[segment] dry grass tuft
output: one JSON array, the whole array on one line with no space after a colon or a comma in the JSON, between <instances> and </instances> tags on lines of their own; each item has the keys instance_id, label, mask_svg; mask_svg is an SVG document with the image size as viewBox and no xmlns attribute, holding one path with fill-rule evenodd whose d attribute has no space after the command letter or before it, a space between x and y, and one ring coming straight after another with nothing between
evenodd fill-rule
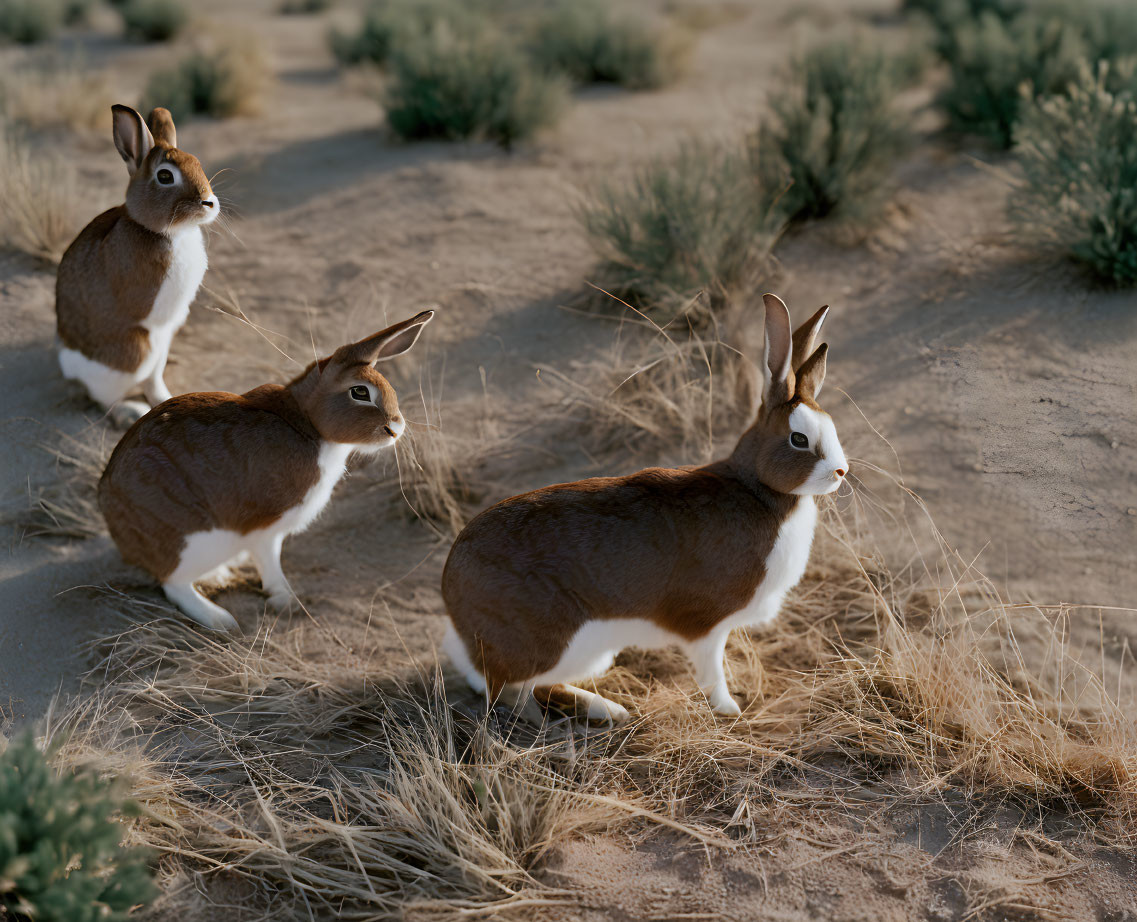
<instances>
[{"instance_id":1,"label":"dry grass tuft","mask_svg":"<svg viewBox=\"0 0 1137 922\"><path fill-rule=\"evenodd\" d=\"M0 246L23 252L52 264L57 263L79 228L76 210L79 199L76 172L48 145L33 147L25 136L10 126L0 122L0 208Z\"/></svg>"},{"instance_id":2,"label":"dry grass tuft","mask_svg":"<svg viewBox=\"0 0 1137 922\"><path fill-rule=\"evenodd\" d=\"M412 906L435 913L532 907L560 896L537 883L530 873L550 848L567 837L602 828L624 812L594 794L593 766L567 756L563 746L537 737L512 738L498 720L447 704L438 675L377 684L365 660L338 649L338 662L315 662L300 654L307 628L287 632L268 625L246 642L218 642L182 629L173 620L136 623L104 646L104 657L92 674L107 683L48 730L64 744L60 758L67 764L98 762L102 768L132 777L144 814L132 835L160 852L167 882L184 867L218 879L244 878L254 882L264 906L347 919L397 916ZM133 616L152 617L153 612L134 604Z\"/></svg>"},{"instance_id":3,"label":"dry grass tuft","mask_svg":"<svg viewBox=\"0 0 1137 922\"><path fill-rule=\"evenodd\" d=\"M106 433L99 431L100 441L96 443L61 433L54 444L41 444L42 450L52 458L57 475L53 483L30 492L28 508L17 522L26 537L88 538L106 534L105 522L97 504L97 485L114 445L103 438Z\"/></svg>"},{"instance_id":4,"label":"dry grass tuft","mask_svg":"<svg viewBox=\"0 0 1137 922\"><path fill-rule=\"evenodd\" d=\"M741 338L726 331L739 329L743 309L734 307L720 320L693 300L685 312L664 329L645 319L621 322L620 332L609 349L562 369L542 368L541 377L556 387L565 419L577 432L587 453L642 460L668 457L680 464L711 461L722 431L739 432L756 408L760 379L757 367L745 357L754 351L728 344ZM696 331L688 316L694 312L706 318Z\"/></svg>"},{"instance_id":5,"label":"dry grass tuft","mask_svg":"<svg viewBox=\"0 0 1137 922\"><path fill-rule=\"evenodd\" d=\"M954 789L978 799L1015 798L1028 814L1085 813L1099 838L1132 843L1131 815L1137 806L1137 728L1120 698L1107 692L1104 679L1075 654L1066 635L1070 608L1009 604L997 598L983 579L943 551L932 573L920 568L891 573L845 526L850 509L837 516L831 507L814 556L826 569L814 565L776 625L752 637L737 636L728 650L732 683L745 713L733 726L712 717L684 663L664 656L654 662L657 678L644 677L645 657L632 655L599 688L646 715L623 749L627 758L650 769L630 792L660 809L672 802L676 820L724 823L752 839L770 835L762 817L774 804L837 807L857 802L885 802L892 809L941 797ZM803 788L792 781L813 777Z\"/></svg>"},{"instance_id":6,"label":"dry grass tuft","mask_svg":"<svg viewBox=\"0 0 1137 922\"><path fill-rule=\"evenodd\" d=\"M474 512L499 496L508 495L507 478L520 466L525 451L516 443L517 433L505 433L485 408L472 425L456 428L444 423L441 399L435 396L435 383L430 382L424 391L421 386L416 406L407 405L409 417L407 431L396 444L398 502L414 517L420 519L442 539L449 540L458 534ZM397 482L393 476L378 485L387 490Z\"/></svg>"},{"instance_id":7,"label":"dry grass tuft","mask_svg":"<svg viewBox=\"0 0 1137 922\"><path fill-rule=\"evenodd\" d=\"M0 109L9 122L32 131L57 130L62 129L81 134L109 132L111 99L110 89L105 75L86 71L77 62L50 58L37 67L9 71L0 78Z\"/></svg>"}]
</instances>

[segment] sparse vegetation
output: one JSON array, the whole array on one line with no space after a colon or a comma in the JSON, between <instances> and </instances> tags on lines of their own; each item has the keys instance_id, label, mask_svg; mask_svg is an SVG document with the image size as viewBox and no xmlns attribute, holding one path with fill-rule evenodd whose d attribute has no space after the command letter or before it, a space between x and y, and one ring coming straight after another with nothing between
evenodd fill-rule
<instances>
[{"instance_id":1,"label":"sparse vegetation","mask_svg":"<svg viewBox=\"0 0 1137 922\"><path fill-rule=\"evenodd\" d=\"M582 443L589 455L656 463L661 459L678 464L710 462L721 445L723 433L739 433L750 421L761 385L760 372L741 350L720 340L713 332L698 333L676 321L666 331L652 330L649 324L631 322L608 350L563 369L543 368L542 375L562 396L557 406L569 428L568 440ZM735 335L743 329L744 307L735 306L731 324Z\"/></svg>"},{"instance_id":2,"label":"sparse vegetation","mask_svg":"<svg viewBox=\"0 0 1137 922\"><path fill-rule=\"evenodd\" d=\"M459 29L447 20L439 20L417 38L407 40L395 49L390 62L390 79L384 94L388 124L398 136L408 139L438 138L447 140L486 139L508 149L516 142L526 140L556 120L567 100L566 88L560 79L545 75L533 67L523 53L492 26L482 23Z\"/></svg>"},{"instance_id":3,"label":"sparse vegetation","mask_svg":"<svg viewBox=\"0 0 1137 922\"><path fill-rule=\"evenodd\" d=\"M602 182L595 187L579 212L584 228L602 261L601 284L611 292L662 319L669 319L700 291L706 292L705 304L712 312L721 308L735 292L746 288L761 272L780 230L780 212L766 204L774 198L759 194L743 153L734 149L689 142L674 157L657 159L636 171L628 183Z\"/></svg>"},{"instance_id":4,"label":"sparse vegetation","mask_svg":"<svg viewBox=\"0 0 1137 922\"><path fill-rule=\"evenodd\" d=\"M1104 61L1118 65L1137 48L1137 6L1118 0L1045 0L1030 4L997 0L939 0L905 4L929 14L938 29L937 49L950 68L950 82L940 99L956 131L983 135L1002 148L1011 146L1020 109L1032 100L1064 93L1083 65ZM1117 92L1119 69L1110 70L1108 89Z\"/></svg>"},{"instance_id":5,"label":"sparse vegetation","mask_svg":"<svg viewBox=\"0 0 1137 922\"><path fill-rule=\"evenodd\" d=\"M198 114L221 118L254 113L259 109L262 90L267 79L267 68L258 45L250 37L233 36L213 41L192 51L172 67L156 72L148 82L143 107L144 111L159 105L169 108L176 119Z\"/></svg>"},{"instance_id":6,"label":"sparse vegetation","mask_svg":"<svg viewBox=\"0 0 1137 922\"><path fill-rule=\"evenodd\" d=\"M38 537L82 539L106 534L106 525L96 499L97 485L112 448L103 441L104 431L98 430L86 439L59 433L57 437L40 447L53 460L57 475L56 481L29 492L29 507L15 522L25 537Z\"/></svg>"},{"instance_id":7,"label":"sparse vegetation","mask_svg":"<svg viewBox=\"0 0 1137 922\"><path fill-rule=\"evenodd\" d=\"M331 8L334 0L283 0L279 8L280 12L285 15L314 15L325 11Z\"/></svg>"},{"instance_id":8,"label":"sparse vegetation","mask_svg":"<svg viewBox=\"0 0 1137 922\"><path fill-rule=\"evenodd\" d=\"M341 64L350 65L365 63L386 68L394 50L427 35L440 23L445 22L450 29L462 34L483 20L472 9L453 0L383 0L383 2L374 2L365 8L360 26L355 32L333 30L328 37L334 54Z\"/></svg>"},{"instance_id":9,"label":"sparse vegetation","mask_svg":"<svg viewBox=\"0 0 1137 922\"><path fill-rule=\"evenodd\" d=\"M123 18L127 37L136 41L149 42L160 42L169 41L181 32L188 22L190 14L181 0L129 0L121 6L120 12Z\"/></svg>"},{"instance_id":10,"label":"sparse vegetation","mask_svg":"<svg viewBox=\"0 0 1137 922\"><path fill-rule=\"evenodd\" d=\"M64 23L67 10L62 0L0 0L0 38L20 44L33 44L44 41L56 33Z\"/></svg>"},{"instance_id":11,"label":"sparse vegetation","mask_svg":"<svg viewBox=\"0 0 1137 922\"><path fill-rule=\"evenodd\" d=\"M1010 212L1022 240L1061 251L1086 267L1100 280L1112 285L1137 285L1137 104L1133 91L1114 94L1108 87L1111 68L1105 63L1093 74L1088 67L1066 96L1040 100L1027 107L1018 130L1016 151L1024 173L1024 182L1011 196ZM1132 86L1132 65L1127 78Z\"/></svg>"},{"instance_id":12,"label":"sparse vegetation","mask_svg":"<svg viewBox=\"0 0 1137 922\"><path fill-rule=\"evenodd\" d=\"M948 61L951 75L949 85L941 95L941 102L956 130L984 135L1001 148L1011 147L1019 111L1025 100L1063 92L1077 74L1079 66L1087 57L1088 50L1082 37L1061 20L1031 11L1007 22L987 12L976 21L967 20L957 24L953 32L952 51Z\"/></svg>"},{"instance_id":13,"label":"sparse vegetation","mask_svg":"<svg viewBox=\"0 0 1137 922\"><path fill-rule=\"evenodd\" d=\"M865 44L840 41L813 48L792 62L786 85L769 99L771 114L761 125L752 143L751 159L767 210L776 206L792 221L833 216L860 219L869 217L882 200L889 172L909 138L904 120L896 105L900 62Z\"/></svg>"},{"instance_id":14,"label":"sparse vegetation","mask_svg":"<svg viewBox=\"0 0 1137 922\"><path fill-rule=\"evenodd\" d=\"M112 101L108 84L104 75L85 71L75 62L52 60L42 66L9 71L0 76L0 113L10 123L22 129L37 131L62 129L80 133L105 132L109 130L109 112Z\"/></svg>"},{"instance_id":15,"label":"sparse vegetation","mask_svg":"<svg viewBox=\"0 0 1137 922\"><path fill-rule=\"evenodd\" d=\"M565 74L576 84L615 83L630 89L655 89L674 82L686 67L691 46L690 35L675 28L658 27L625 11L615 11L612 5L601 0L561 0L542 18L533 41L532 54L538 63Z\"/></svg>"},{"instance_id":16,"label":"sparse vegetation","mask_svg":"<svg viewBox=\"0 0 1137 922\"><path fill-rule=\"evenodd\" d=\"M0 197L0 245L23 252L51 263L56 263L80 227L77 217L78 185L74 168L52 149L33 149L22 132L0 121L0 188L5 192Z\"/></svg>"},{"instance_id":17,"label":"sparse vegetation","mask_svg":"<svg viewBox=\"0 0 1137 922\"><path fill-rule=\"evenodd\" d=\"M0 876L0 915L50 922L125 922L131 909L151 899L155 890L145 861L138 851L121 849L122 826L112 818L128 806L116 797L113 787L88 771L57 774L28 734L9 742L0 757Z\"/></svg>"}]
</instances>

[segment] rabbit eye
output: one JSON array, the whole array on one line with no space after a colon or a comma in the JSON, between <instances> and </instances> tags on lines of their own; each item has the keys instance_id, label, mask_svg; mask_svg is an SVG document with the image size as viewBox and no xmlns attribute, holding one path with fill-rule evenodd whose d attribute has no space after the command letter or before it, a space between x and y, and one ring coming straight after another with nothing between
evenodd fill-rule
<instances>
[{"instance_id":1,"label":"rabbit eye","mask_svg":"<svg viewBox=\"0 0 1137 922\"><path fill-rule=\"evenodd\" d=\"M807 436L800 432L793 432L790 437L790 445L796 449L807 449L809 446L809 441Z\"/></svg>"},{"instance_id":2,"label":"rabbit eye","mask_svg":"<svg viewBox=\"0 0 1137 922\"><path fill-rule=\"evenodd\" d=\"M156 176L157 179L160 184L167 185L173 184L174 180L173 172L168 169L164 168L157 171Z\"/></svg>"},{"instance_id":3,"label":"rabbit eye","mask_svg":"<svg viewBox=\"0 0 1137 922\"><path fill-rule=\"evenodd\" d=\"M364 386L359 385L351 388L349 393L354 400L366 402L370 402L371 398L368 388Z\"/></svg>"}]
</instances>

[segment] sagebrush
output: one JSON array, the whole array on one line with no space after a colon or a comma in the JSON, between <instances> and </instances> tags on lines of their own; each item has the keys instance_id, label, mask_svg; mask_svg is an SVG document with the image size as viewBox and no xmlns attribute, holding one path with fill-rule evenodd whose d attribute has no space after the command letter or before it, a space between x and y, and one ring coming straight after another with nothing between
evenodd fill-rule
<instances>
[{"instance_id":1,"label":"sagebrush","mask_svg":"<svg viewBox=\"0 0 1137 922\"><path fill-rule=\"evenodd\" d=\"M568 100L564 80L538 70L506 36L491 24L480 22L459 27L448 19L440 19L419 35L398 46L391 58L389 80L384 95L388 123L396 135L407 139L490 140L507 149L556 121Z\"/></svg>"},{"instance_id":2,"label":"sagebrush","mask_svg":"<svg viewBox=\"0 0 1137 922\"><path fill-rule=\"evenodd\" d=\"M258 44L251 37L235 35L205 41L172 66L155 72L148 82L142 107L145 112L158 105L168 108L177 120L199 114L220 118L256 113L260 107L262 93L268 78L268 69Z\"/></svg>"},{"instance_id":3,"label":"sagebrush","mask_svg":"<svg viewBox=\"0 0 1137 922\"><path fill-rule=\"evenodd\" d=\"M123 827L114 817L132 808L118 796L115 787L90 771L56 772L29 733L8 743L0 759L0 915L46 922L125 922L131 909L150 900L156 894L144 852L122 848Z\"/></svg>"},{"instance_id":4,"label":"sagebrush","mask_svg":"<svg viewBox=\"0 0 1137 922\"><path fill-rule=\"evenodd\" d=\"M68 9L61 0L3 0L0 4L0 37L20 44L32 44L44 41L54 35L64 23Z\"/></svg>"},{"instance_id":5,"label":"sagebrush","mask_svg":"<svg viewBox=\"0 0 1137 922\"><path fill-rule=\"evenodd\" d=\"M592 188L579 210L580 221L602 262L600 282L606 289L665 322L685 307L698 292L705 292L705 305L712 313L722 308L734 294L751 286L761 275L783 223L775 196L760 188L741 148L688 141L674 156L660 157L637 169L627 181L601 181Z\"/></svg>"},{"instance_id":6,"label":"sagebrush","mask_svg":"<svg viewBox=\"0 0 1137 922\"><path fill-rule=\"evenodd\" d=\"M361 22L357 29L350 31L334 29L329 34L330 47L340 63L348 65L366 63L381 67L388 64L394 50L408 42L422 39L440 22L445 21L453 29L463 32L477 24L480 18L475 10L454 0L385 0L385 2L372 2L364 10Z\"/></svg>"},{"instance_id":7,"label":"sagebrush","mask_svg":"<svg viewBox=\"0 0 1137 922\"><path fill-rule=\"evenodd\" d=\"M645 19L620 10L602 0L562 0L543 16L532 40L531 52L539 65L564 73L576 84L613 83L632 89L655 89L674 82L686 68L690 50L690 35L677 29L654 25Z\"/></svg>"},{"instance_id":8,"label":"sagebrush","mask_svg":"<svg viewBox=\"0 0 1137 922\"><path fill-rule=\"evenodd\" d=\"M770 114L763 119L751 145L751 161L768 209L776 206L790 221L835 216L867 218L881 202L887 178L908 141L905 117L897 107L898 77L905 64L864 42L837 41L812 48L792 62L785 84L769 98Z\"/></svg>"},{"instance_id":9,"label":"sagebrush","mask_svg":"<svg viewBox=\"0 0 1137 922\"><path fill-rule=\"evenodd\" d=\"M1121 286L1137 285L1137 104L1133 92L1112 93L1108 87L1110 67L1103 64L1094 73L1087 67L1067 95L1039 101L1027 107L1018 130L1016 151L1023 170L1023 183L1012 193L1009 211L1018 235L1023 241L1062 252L1089 269L1101 282Z\"/></svg>"},{"instance_id":10,"label":"sagebrush","mask_svg":"<svg viewBox=\"0 0 1137 922\"><path fill-rule=\"evenodd\" d=\"M148 42L158 42L169 41L181 32L189 21L189 12L181 0L128 0L120 8L127 37L133 40Z\"/></svg>"}]
</instances>

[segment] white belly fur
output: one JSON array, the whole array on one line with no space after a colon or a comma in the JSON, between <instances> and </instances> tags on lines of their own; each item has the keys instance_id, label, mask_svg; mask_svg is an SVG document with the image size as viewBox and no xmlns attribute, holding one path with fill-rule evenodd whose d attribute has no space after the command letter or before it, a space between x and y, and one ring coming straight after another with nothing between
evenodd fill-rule
<instances>
[{"instance_id":1,"label":"white belly fur","mask_svg":"<svg viewBox=\"0 0 1137 922\"><path fill-rule=\"evenodd\" d=\"M65 378L78 380L86 386L92 397L108 406L128 395L129 391L149 377L160 361L164 365L173 337L185 322L189 309L207 269L207 257L201 227L190 225L171 234L172 251L169 267L156 295L150 312L141 325L148 330L150 350L140 365L132 371L126 372L113 369L90 359L75 350L61 347L59 357L61 370Z\"/></svg>"},{"instance_id":2,"label":"white belly fur","mask_svg":"<svg viewBox=\"0 0 1137 922\"><path fill-rule=\"evenodd\" d=\"M610 668L616 656L625 648L656 649L679 646L692 660L706 642L705 637L692 642L646 619L622 618L589 621L577 631L555 667L527 682L536 687L565 683L570 684L596 677ZM752 627L767 623L776 617L786 594L801 578L808 562L817 516L816 506L812 497L801 497L792 513L782 525L767 563L766 576L747 605L721 621L712 633L717 636L739 627ZM485 680L476 670L452 629L443 642L444 649L472 687L478 690L485 689Z\"/></svg>"},{"instance_id":3,"label":"white belly fur","mask_svg":"<svg viewBox=\"0 0 1137 922\"><path fill-rule=\"evenodd\" d=\"M309 490L301 502L287 511L268 527L243 534L230 530L217 528L188 535L177 567L167 581L172 583L192 582L204 576L216 568L233 562L247 553L258 559L275 543L306 528L326 506L336 485L343 475L348 457L354 449L368 450L372 447L326 442L321 447L318 460L320 471L320 478Z\"/></svg>"}]
</instances>

